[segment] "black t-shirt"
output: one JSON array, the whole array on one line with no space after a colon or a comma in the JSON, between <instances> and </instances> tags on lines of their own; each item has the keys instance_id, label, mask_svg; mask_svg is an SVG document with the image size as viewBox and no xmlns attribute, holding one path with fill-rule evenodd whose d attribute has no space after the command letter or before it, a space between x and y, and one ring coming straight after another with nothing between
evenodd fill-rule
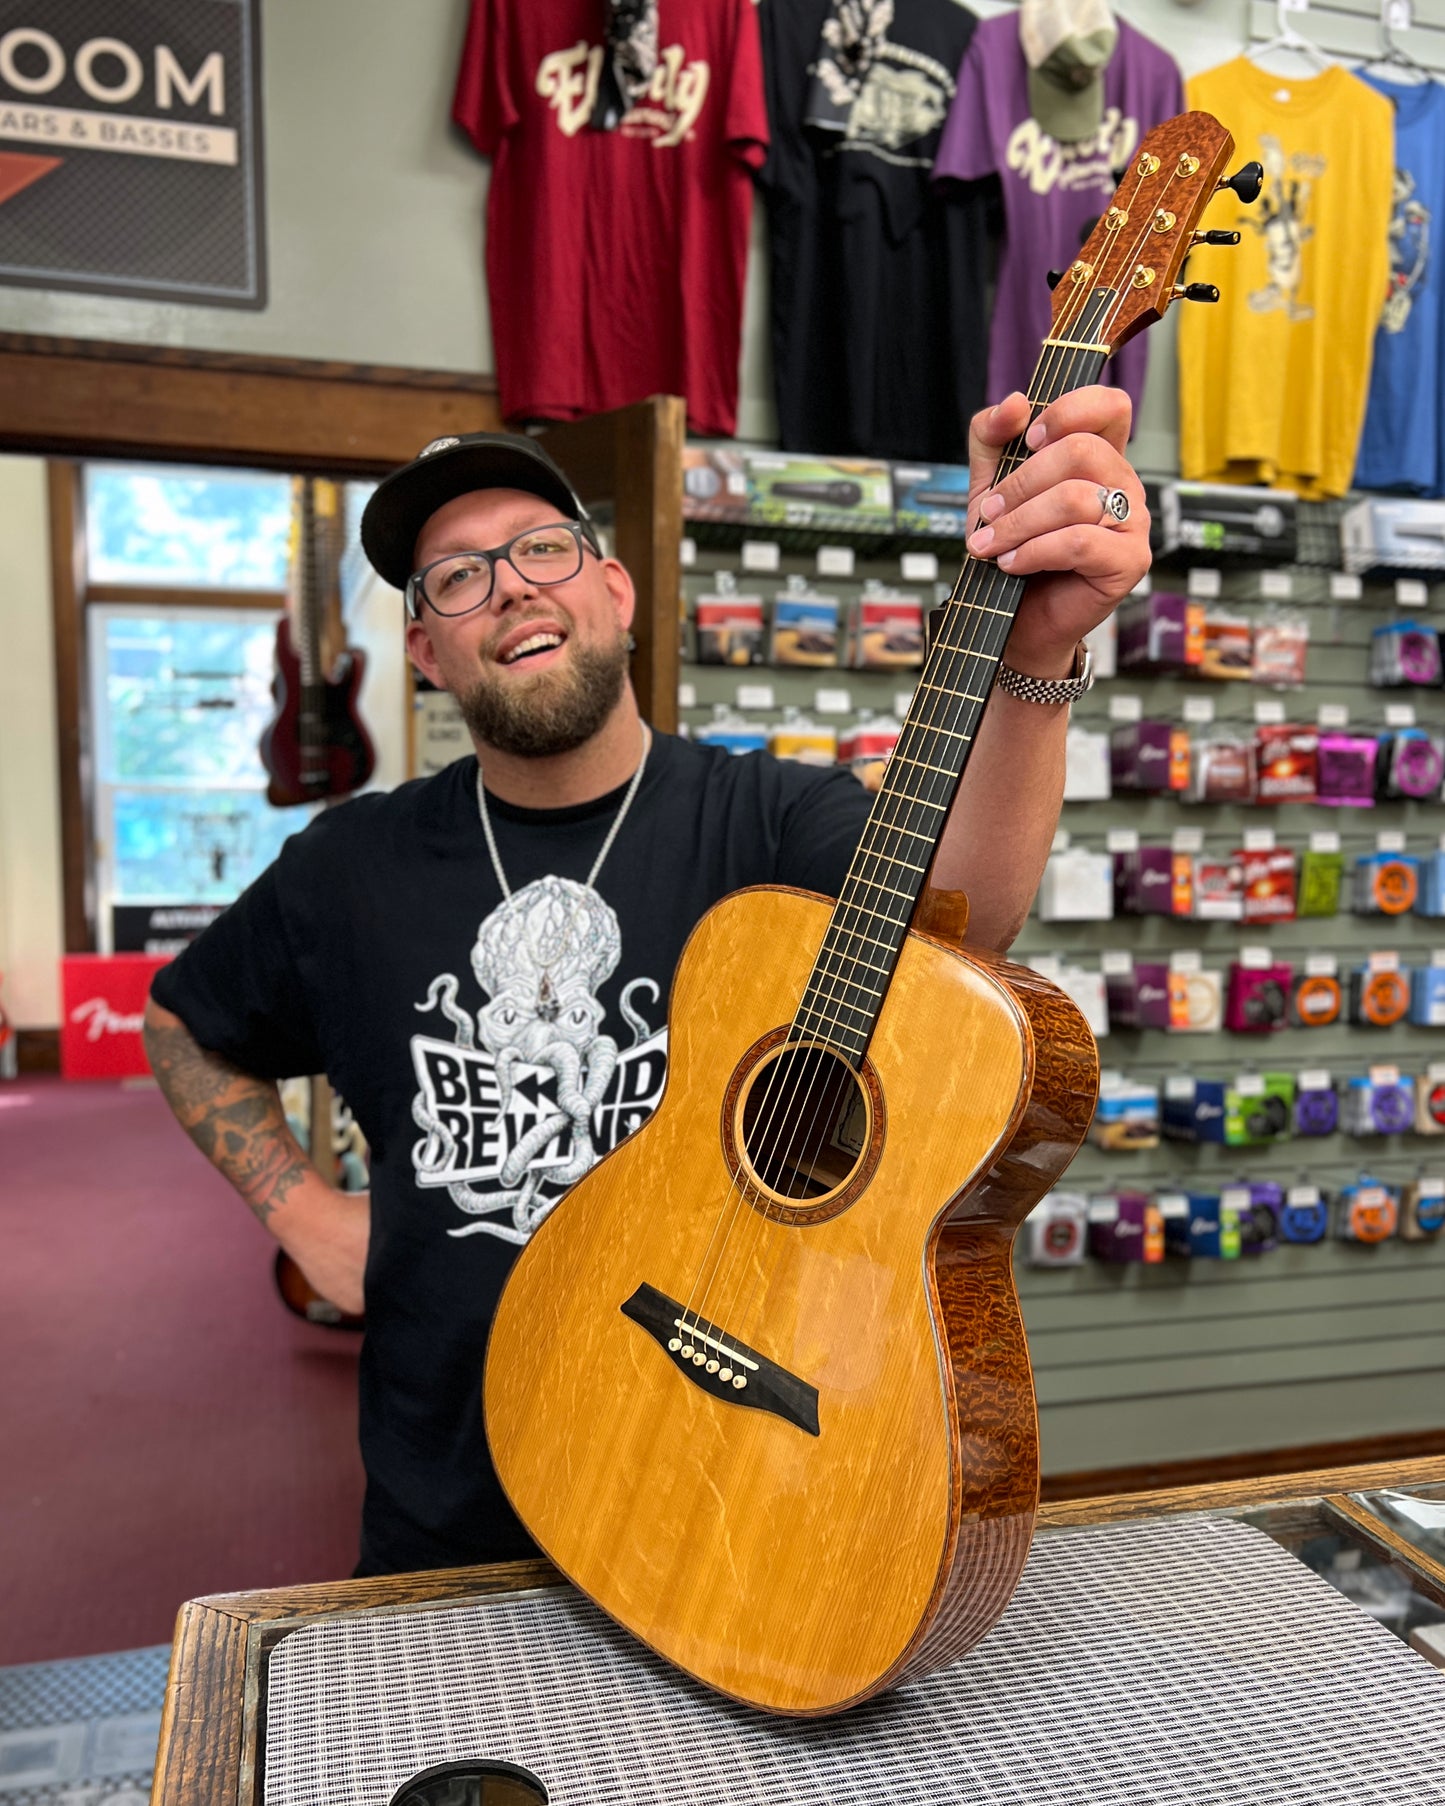
<instances>
[{"instance_id":1,"label":"black t-shirt","mask_svg":"<svg viewBox=\"0 0 1445 1806\"><path fill-rule=\"evenodd\" d=\"M639 790L596 881L585 884L627 787L584 805L540 812L488 802L510 900L502 897L478 818L475 762L327 811L285 845L277 861L154 982L153 994L204 1046L263 1079L325 1071L352 1109L371 1147L372 1207L359 1428L368 1481L362 1531L362 1572L386 1572L516 1557L533 1547L502 1495L484 1443L479 1388L488 1323L516 1251L570 1183L650 1114L663 1090L670 981L687 936L706 909L746 884L777 883L837 895L871 801L850 773L727 753L657 734Z\"/></svg>"},{"instance_id":2,"label":"black t-shirt","mask_svg":"<svg viewBox=\"0 0 1445 1806\"><path fill-rule=\"evenodd\" d=\"M989 245L987 200L974 185L937 189L930 178L935 154L976 17L954 0L894 0L865 72L848 84L846 69L818 52L833 0L763 0L760 13L771 147L759 179L768 205L773 352L780 441L783 449L967 462L969 418L983 404L988 345L986 292Z\"/></svg>"}]
</instances>

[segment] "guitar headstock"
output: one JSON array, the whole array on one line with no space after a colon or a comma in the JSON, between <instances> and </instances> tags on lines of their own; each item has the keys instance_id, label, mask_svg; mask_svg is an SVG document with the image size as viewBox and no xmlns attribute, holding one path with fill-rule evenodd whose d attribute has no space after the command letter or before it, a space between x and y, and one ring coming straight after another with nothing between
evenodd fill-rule
<instances>
[{"instance_id":1,"label":"guitar headstock","mask_svg":"<svg viewBox=\"0 0 1445 1806\"><path fill-rule=\"evenodd\" d=\"M1206 284L1191 284L1192 293L1175 289L1179 274L1189 249L1202 238L1194 229L1218 187L1234 146L1232 135L1209 113L1190 111L1151 130L1131 158L1111 202L1080 251L1078 259L1063 273L1054 290L1052 337L1057 341L1087 341L1112 350L1161 317L1175 299L1218 299ZM1259 187L1251 164L1229 181L1243 199L1253 199ZM1238 243L1238 233L1210 234L1211 243Z\"/></svg>"}]
</instances>

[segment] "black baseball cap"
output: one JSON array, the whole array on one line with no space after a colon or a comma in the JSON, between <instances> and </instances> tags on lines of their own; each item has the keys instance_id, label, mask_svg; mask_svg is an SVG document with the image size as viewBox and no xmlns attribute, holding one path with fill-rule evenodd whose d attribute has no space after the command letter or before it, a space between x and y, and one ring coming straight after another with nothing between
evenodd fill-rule
<instances>
[{"instance_id":1,"label":"black baseball cap","mask_svg":"<svg viewBox=\"0 0 1445 1806\"><path fill-rule=\"evenodd\" d=\"M473 491L504 487L534 494L554 505L562 517L579 521L594 551L601 552L595 528L569 480L536 440L521 434L477 433L433 439L412 462L389 474L374 491L363 512L360 533L363 549L378 574L395 588L404 590L414 570L414 548L427 519L451 500Z\"/></svg>"}]
</instances>

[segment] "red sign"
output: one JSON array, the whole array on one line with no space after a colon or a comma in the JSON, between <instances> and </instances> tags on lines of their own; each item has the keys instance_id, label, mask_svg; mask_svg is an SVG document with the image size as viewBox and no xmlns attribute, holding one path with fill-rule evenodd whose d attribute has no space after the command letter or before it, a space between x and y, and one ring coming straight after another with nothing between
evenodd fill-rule
<instances>
[{"instance_id":1,"label":"red sign","mask_svg":"<svg viewBox=\"0 0 1445 1806\"><path fill-rule=\"evenodd\" d=\"M122 954L110 956L73 954L62 959L61 1066L66 1079L144 1076L150 1072L140 1032L152 976L168 962L168 956Z\"/></svg>"}]
</instances>

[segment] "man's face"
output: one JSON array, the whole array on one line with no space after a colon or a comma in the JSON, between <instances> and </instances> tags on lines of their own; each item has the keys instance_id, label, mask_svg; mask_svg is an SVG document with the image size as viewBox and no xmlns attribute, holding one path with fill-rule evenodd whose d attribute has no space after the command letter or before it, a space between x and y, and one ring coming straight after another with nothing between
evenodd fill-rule
<instances>
[{"instance_id":1,"label":"man's face","mask_svg":"<svg viewBox=\"0 0 1445 1806\"><path fill-rule=\"evenodd\" d=\"M485 605L465 615L444 617L422 602L419 617L407 625L408 652L419 670L432 682L456 696L469 728L483 743L520 756L539 757L569 751L594 736L624 693L627 663L626 634L633 615L634 593L626 571L614 560L602 560L586 548L579 574L563 583L541 586L524 579L507 561L497 561L491 596ZM475 491L457 498L430 516L417 542L413 562L416 570L447 554L502 545L522 530L561 519L555 505L519 490Z\"/></svg>"}]
</instances>

